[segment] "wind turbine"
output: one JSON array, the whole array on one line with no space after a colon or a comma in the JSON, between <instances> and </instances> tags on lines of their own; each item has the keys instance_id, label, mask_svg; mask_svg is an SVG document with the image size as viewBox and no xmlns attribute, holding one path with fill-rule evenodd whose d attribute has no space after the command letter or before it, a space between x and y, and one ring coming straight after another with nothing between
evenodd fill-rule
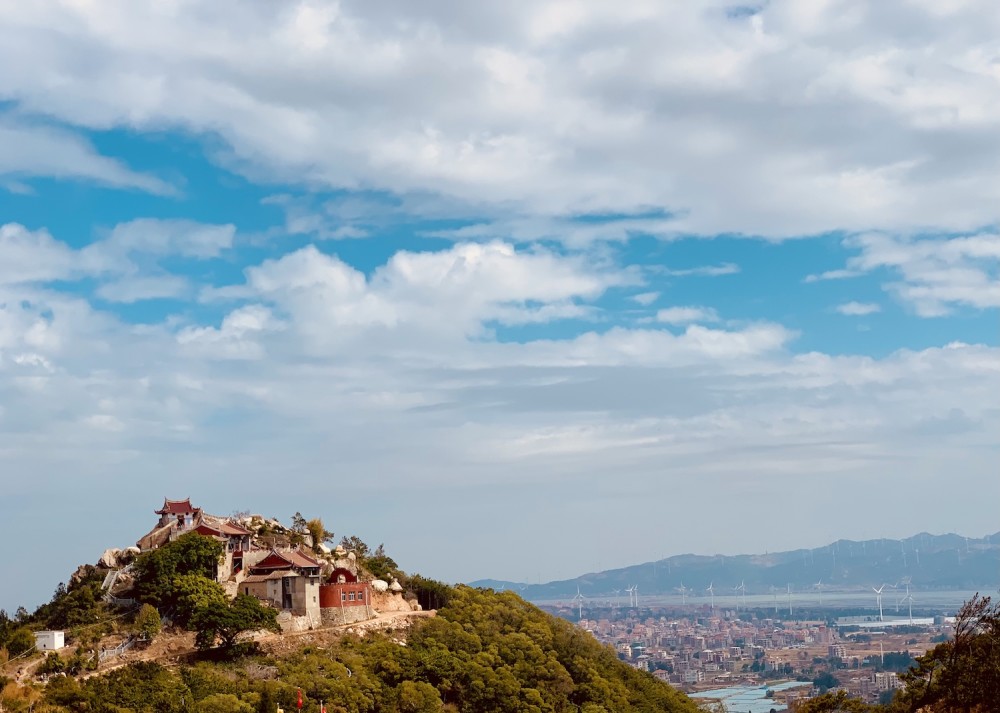
<instances>
[{"instance_id":1,"label":"wind turbine","mask_svg":"<svg viewBox=\"0 0 1000 713\"><path fill-rule=\"evenodd\" d=\"M897 590L898 590L899 585L903 582L901 580L895 584L885 585L892 589ZM899 608L900 600L897 600L896 605L896 613L898 613L899 612Z\"/></svg>"},{"instance_id":2,"label":"wind turbine","mask_svg":"<svg viewBox=\"0 0 1000 713\"><path fill-rule=\"evenodd\" d=\"M628 587L625 591L629 593L630 600L629 602L629 606L632 607L633 605L633 601L635 590L635 586L633 585L632 587Z\"/></svg>"},{"instance_id":3,"label":"wind turbine","mask_svg":"<svg viewBox=\"0 0 1000 713\"><path fill-rule=\"evenodd\" d=\"M714 612L714 582L710 582L710 584L707 588L706 591L710 594L711 598L711 608Z\"/></svg>"},{"instance_id":4,"label":"wind turbine","mask_svg":"<svg viewBox=\"0 0 1000 713\"><path fill-rule=\"evenodd\" d=\"M584 599L584 597L580 591L579 586L578 586L576 595L572 599L578 603L579 620L582 620L582 606Z\"/></svg>"},{"instance_id":5,"label":"wind turbine","mask_svg":"<svg viewBox=\"0 0 1000 713\"><path fill-rule=\"evenodd\" d=\"M680 587L675 587L674 589L681 594L682 598L682 605L686 605L686 596L689 590L685 586L682 581Z\"/></svg>"},{"instance_id":6,"label":"wind turbine","mask_svg":"<svg viewBox=\"0 0 1000 713\"><path fill-rule=\"evenodd\" d=\"M913 598L910 589L911 580L908 576L903 582L906 588L906 595L899 601L908 603L908 610L909 624L913 624L912 607Z\"/></svg>"},{"instance_id":7,"label":"wind turbine","mask_svg":"<svg viewBox=\"0 0 1000 713\"><path fill-rule=\"evenodd\" d=\"M819 597L819 604L821 607L823 603L822 592L823 583L821 579L816 583L812 586L816 589L818 593Z\"/></svg>"},{"instance_id":8,"label":"wind turbine","mask_svg":"<svg viewBox=\"0 0 1000 713\"><path fill-rule=\"evenodd\" d=\"M777 615L778 609L777 595L778 589L774 585L770 585L770 591L774 598L774 610Z\"/></svg>"},{"instance_id":9,"label":"wind turbine","mask_svg":"<svg viewBox=\"0 0 1000 713\"><path fill-rule=\"evenodd\" d=\"M790 582L787 586L788 606L789 612L789 616L793 615L792 614L792 606L791 589Z\"/></svg>"},{"instance_id":10,"label":"wind turbine","mask_svg":"<svg viewBox=\"0 0 1000 713\"><path fill-rule=\"evenodd\" d=\"M736 597L736 606L737 612L740 607L739 600L739 596L742 591L744 608L746 610L745 588L745 581L741 581L741 584L732 588Z\"/></svg>"},{"instance_id":11,"label":"wind turbine","mask_svg":"<svg viewBox=\"0 0 1000 713\"><path fill-rule=\"evenodd\" d=\"M886 585L882 584L879 588L872 588L877 596L877 604L879 611L879 622L883 621L882 600L882 592Z\"/></svg>"},{"instance_id":12,"label":"wind turbine","mask_svg":"<svg viewBox=\"0 0 1000 713\"><path fill-rule=\"evenodd\" d=\"M633 585L633 589L635 600L635 607L638 608L638 585L636 584L637 585Z\"/></svg>"}]
</instances>

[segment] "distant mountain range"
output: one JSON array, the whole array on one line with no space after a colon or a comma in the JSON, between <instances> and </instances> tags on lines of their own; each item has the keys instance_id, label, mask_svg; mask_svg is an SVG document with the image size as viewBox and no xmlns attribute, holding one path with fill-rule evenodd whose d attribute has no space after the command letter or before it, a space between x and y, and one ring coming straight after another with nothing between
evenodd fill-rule
<instances>
[{"instance_id":1,"label":"distant mountain range","mask_svg":"<svg viewBox=\"0 0 1000 713\"><path fill-rule=\"evenodd\" d=\"M812 588L820 581L826 591L866 589L884 583L893 584L910 577L914 588L945 590L977 590L994 594L1000 584L1000 532L981 538L967 538L956 534L934 535L923 533L902 540L880 539L862 541L840 540L824 547L755 555L713 556L686 554L612 570L586 574L577 578L538 584L483 579L469 584L475 586L515 590L527 599L536 601L571 597L579 591L585 596L605 596L637 584L640 595L674 595L682 585L696 595L702 595L711 583L717 595L732 594L734 588L744 582L747 594L762 594L790 586L797 591Z\"/></svg>"}]
</instances>

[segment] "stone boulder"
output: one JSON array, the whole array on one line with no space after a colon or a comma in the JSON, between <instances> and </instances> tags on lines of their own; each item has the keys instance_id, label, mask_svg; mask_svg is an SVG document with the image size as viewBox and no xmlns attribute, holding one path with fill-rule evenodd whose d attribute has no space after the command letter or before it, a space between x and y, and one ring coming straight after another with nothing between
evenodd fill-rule
<instances>
[{"instance_id":1,"label":"stone boulder","mask_svg":"<svg viewBox=\"0 0 1000 713\"><path fill-rule=\"evenodd\" d=\"M105 550L98 562L96 566L110 569L114 569L118 567L119 563L118 561L121 554L122 554L122 550L118 548L111 548L106 550Z\"/></svg>"},{"instance_id":2,"label":"stone boulder","mask_svg":"<svg viewBox=\"0 0 1000 713\"><path fill-rule=\"evenodd\" d=\"M380 593L386 593L389 589L389 584L383 580L375 579L370 584L373 591Z\"/></svg>"}]
</instances>

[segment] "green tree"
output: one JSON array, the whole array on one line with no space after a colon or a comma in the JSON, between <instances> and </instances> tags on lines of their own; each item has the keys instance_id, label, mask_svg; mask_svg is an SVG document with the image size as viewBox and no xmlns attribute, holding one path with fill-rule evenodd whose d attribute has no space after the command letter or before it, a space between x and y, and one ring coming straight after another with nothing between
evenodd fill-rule
<instances>
[{"instance_id":1,"label":"green tree","mask_svg":"<svg viewBox=\"0 0 1000 713\"><path fill-rule=\"evenodd\" d=\"M400 713L438 713L443 710L443 703L437 690L428 683L422 682L404 681L398 688L398 709Z\"/></svg>"},{"instance_id":2,"label":"green tree","mask_svg":"<svg viewBox=\"0 0 1000 713\"><path fill-rule=\"evenodd\" d=\"M143 604L136 616L135 623L136 632L146 640L151 641L161 632L162 624L160 615L156 608L148 604Z\"/></svg>"},{"instance_id":3,"label":"green tree","mask_svg":"<svg viewBox=\"0 0 1000 713\"><path fill-rule=\"evenodd\" d=\"M368 555L369 549L368 545L356 535L344 536L341 540L339 544L347 550L347 551L355 553L357 557L363 559Z\"/></svg>"},{"instance_id":4,"label":"green tree","mask_svg":"<svg viewBox=\"0 0 1000 713\"><path fill-rule=\"evenodd\" d=\"M218 582L204 577L198 574L186 574L174 578L173 583L174 617L175 623L186 627L197 610L210 604L217 603L225 604L228 600L225 590Z\"/></svg>"},{"instance_id":5,"label":"green tree","mask_svg":"<svg viewBox=\"0 0 1000 713\"><path fill-rule=\"evenodd\" d=\"M829 672L823 672L813 679L813 684L818 689L820 693L824 693L831 688L835 688L840 685L839 680Z\"/></svg>"},{"instance_id":6,"label":"green tree","mask_svg":"<svg viewBox=\"0 0 1000 713\"><path fill-rule=\"evenodd\" d=\"M260 630L281 631L276 621L277 613L274 609L263 606L256 598L239 593L233 602L211 602L196 610L190 622L190 627L197 631L196 644L200 649L209 649L219 640L223 648L230 649L236 644L240 635L246 632Z\"/></svg>"},{"instance_id":7,"label":"green tree","mask_svg":"<svg viewBox=\"0 0 1000 713\"><path fill-rule=\"evenodd\" d=\"M12 657L21 655L35 647L35 640L34 635L31 630L26 627L21 627L14 630L7 642L6 647Z\"/></svg>"},{"instance_id":8,"label":"green tree","mask_svg":"<svg viewBox=\"0 0 1000 713\"><path fill-rule=\"evenodd\" d=\"M86 680L83 697L85 705L73 706L79 710L89 710L98 713L188 713L193 697L178 674L155 663L140 662Z\"/></svg>"},{"instance_id":9,"label":"green tree","mask_svg":"<svg viewBox=\"0 0 1000 713\"><path fill-rule=\"evenodd\" d=\"M803 703L797 709L797 713L876 713L880 707L867 704L858 699L852 698L844 691L839 691L835 693L826 693Z\"/></svg>"},{"instance_id":10,"label":"green tree","mask_svg":"<svg viewBox=\"0 0 1000 713\"><path fill-rule=\"evenodd\" d=\"M67 668L66 663L56 652L52 651L47 654L38 670L39 673L46 674L54 674L64 672Z\"/></svg>"},{"instance_id":11,"label":"green tree","mask_svg":"<svg viewBox=\"0 0 1000 713\"><path fill-rule=\"evenodd\" d=\"M407 578L405 585L408 592L413 595L424 609L437 609L448 605L454 591L451 587L435 580L417 575L413 575Z\"/></svg>"},{"instance_id":12,"label":"green tree","mask_svg":"<svg viewBox=\"0 0 1000 713\"><path fill-rule=\"evenodd\" d=\"M914 710L921 707L938 707L945 710L990 710L1000 698L1000 604L994 603L990 597L976 594L956 615L953 640L939 644L916 660L916 666L900 676L907 687L898 697L903 705L907 705Z\"/></svg>"},{"instance_id":13,"label":"green tree","mask_svg":"<svg viewBox=\"0 0 1000 713\"><path fill-rule=\"evenodd\" d=\"M335 536L334 533L326 530L320 518L313 518L305 523L305 528L310 535L312 540L312 547L315 552L320 552L320 545L324 543L332 542Z\"/></svg>"},{"instance_id":14,"label":"green tree","mask_svg":"<svg viewBox=\"0 0 1000 713\"><path fill-rule=\"evenodd\" d=\"M214 580L217 566L223 553L223 545L213 538L192 532L183 535L176 540L150 552L140 555L134 564L135 576L134 592L139 600L157 607L161 611L170 610L176 603L175 579L181 576L191 574Z\"/></svg>"},{"instance_id":15,"label":"green tree","mask_svg":"<svg viewBox=\"0 0 1000 713\"><path fill-rule=\"evenodd\" d=\"M241 700L235 695L231 694L212 694L199 701L196 707L197 713L254 713L253 707Z\"/></svg>"},{"instance_id":16,"label":"green tree","mask_svg":"<svg viewBox=\"0 0 1000 713\"><path fill-rule=\"evenodd\" d=\"M381 579L387 579L400 576L400 572L397 563L385 553L384 544L380 544L372 555L364 559L363 563L365 568L375 577Z\"/></svg>"}]
</instances>

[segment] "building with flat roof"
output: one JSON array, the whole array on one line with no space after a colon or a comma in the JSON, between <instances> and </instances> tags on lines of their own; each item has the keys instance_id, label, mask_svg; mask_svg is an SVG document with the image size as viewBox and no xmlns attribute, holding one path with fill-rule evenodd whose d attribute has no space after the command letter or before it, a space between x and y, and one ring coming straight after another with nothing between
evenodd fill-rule
<instances>
[{"instance_id":1,"label":"building with flat roof","mask_svg":"<svg viewBox=\"0 0 1000 713\"><path fill-rule=\"evenodd\" d=\"M35 648L40 651L56 651L65 647L65 638L64 631L54 630L52 631L39 631L34 633L35 641Z\"/></svg>"}]
</instances>

